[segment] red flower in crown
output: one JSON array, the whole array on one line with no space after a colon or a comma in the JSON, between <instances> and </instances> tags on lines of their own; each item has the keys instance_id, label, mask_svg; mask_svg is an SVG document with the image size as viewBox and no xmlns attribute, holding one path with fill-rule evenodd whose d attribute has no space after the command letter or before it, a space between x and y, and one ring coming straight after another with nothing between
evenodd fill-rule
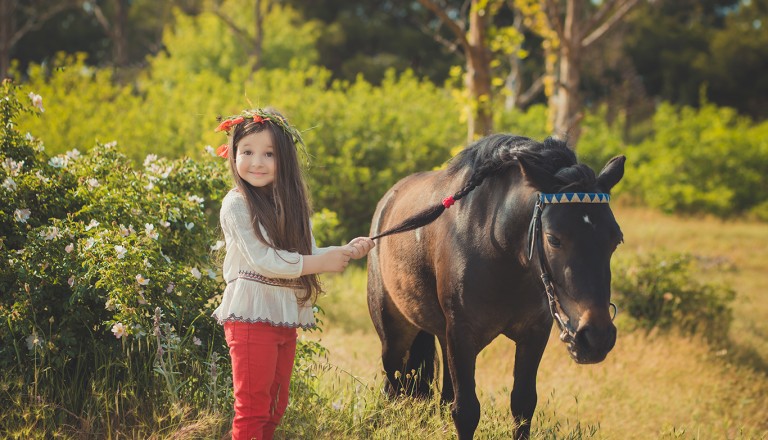
<instances>
[{"instance_id":1,"label":"red flower in crown","mask_svg":"<svg viewBox=\"0 0 768 440\"><path fill-rule=\"evenodd\" d=\"M216 150L216 154L221 157L226 158L228 158L229 152L229 145L227 143L220 145Z\"/></svg>"},{"instance_id":2,"label":"red flower in crown","mask_svg":"<svg viewBox=\"0 0 768 440\"><path fill-rule=\"evenodd\" d=\"M256 123L263 123L266 121L270 121L270 118L264 118L259 115L254 115L253 117L253 121Z\"/></svg>"},{"instance_id":3,"label":"red flower in crown","mask_svg":"<svg viewBox=\"0 0 768 440\"><path fill-rule=\"evenodd\" d=\"M227 131L228 132L232 127L233 126L238 124L244 122L244 117L240 116L238 117L230 120L230 119L225 120L220 123L215 130L215 132L223 131Z\"/></svg>"},{"instance_id":4,"label":"red flower in crown","mask_svg":"<svg viewBox=\"0 0 768 440\"><path fill-rule=\"evenodd\" d=\"M225 131L229 130L231 125L231 121L229 120L224 120L219 124L215 130L215 132Z\"/></svg>"}]
</instances>

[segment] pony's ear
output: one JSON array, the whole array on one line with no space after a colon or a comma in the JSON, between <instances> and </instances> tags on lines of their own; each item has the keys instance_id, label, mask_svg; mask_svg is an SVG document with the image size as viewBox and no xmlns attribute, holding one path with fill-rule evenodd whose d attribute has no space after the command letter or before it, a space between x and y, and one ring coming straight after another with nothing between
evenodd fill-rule
<instances>
[{"instance_id":1,"label":"pony's ear","mask_svg":"<svg viewBox=\"0 0 768 440\"><path fill-rule=\"evenodd\" d=\"M525 180L534 188L543 192L554 192L554 189L559 185L559 181L548 171L535 164L533 161L526 160L526 159L518 155L517 160L521 172Z\"/></svg>"},{"instance_id":2,"label":"pony's ear","mask_svg":"<svg viewBox=\"0 0 768 440\"><path fill-rule=\"evenodd\" d=\"M621 180L624 174L624 165L627 158L623 155L615 157L608 161L597 177L597 181L598 185L603 191L608 192Z\"/></svg>"}]
</instances>

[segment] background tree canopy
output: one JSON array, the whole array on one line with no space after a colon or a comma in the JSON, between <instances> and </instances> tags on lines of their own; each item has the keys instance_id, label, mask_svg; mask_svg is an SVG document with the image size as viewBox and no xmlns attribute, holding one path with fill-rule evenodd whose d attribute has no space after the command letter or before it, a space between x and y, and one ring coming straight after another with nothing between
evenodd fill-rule
<instances>
[{"instance_id":1,"label":"background tree canopy","mask_svg":"<svg viewBox=\"0 0 768 440\"><path fill-rule=\"evenodd\" d=\"M366 232L377 200L399 177L440 166L465 144L466 124L479 101L492 110L493 129L541 138L554 133L548 122L552 104L545 84L534 87L557 59L548 44L560 41L545 30L561 16L535 1L437 2L395 0L380 2L230 0L161 2L112 0L72 1L57 13L43 18L46 2L13 6L18 39L10 49L15 65L8 73L22 82L25 90L42 96L46 111L41 117L21 116L20 125L50 145L52 154L116 139L125 155L139 164L149 154L202 157L206 145L216 146L224 140L212 131L218 114L231 114L253 105L272 105L282 110L305 133L310 155L308 174L315 206L338 219L338 232L327 238L334 242ZM706 212L725 217L745 214L768 219L764 176L768 170L763 101L768 98L760 72L765 62L767 1L714 0L705 2L636 2L628 15L579 64L581 94L579 152L581 160L597 168L614 154L628 154L628 178L617 190L634 200L672 212ZM449 49L456 39L425 5L443 6L458 27L473 13L488 15L486 49L491 52L491 96L470 97L465 86L463 53ZM584 18L600 18L602 2L584 6ZM532 85L531 98L524 101L507 99ZM26 19L38 24L25 28Z\"/></svg>"}]
</instances>

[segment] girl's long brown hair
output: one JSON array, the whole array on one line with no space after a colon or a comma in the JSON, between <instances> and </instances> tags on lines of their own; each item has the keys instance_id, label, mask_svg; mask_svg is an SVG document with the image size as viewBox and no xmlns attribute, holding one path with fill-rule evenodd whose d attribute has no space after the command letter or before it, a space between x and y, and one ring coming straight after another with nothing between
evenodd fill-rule
<instances>
[{"instance_id":1,"label":"girl's long brown hair","mask_svg":"<svg viewBox=\"0 0 768 440\"><path fill-rule=\"evenodd\" d=\"M230 140L229 157L230 168L238 189L245 197L251 216L252 227L258 239L268 246L278 249L305 255L312 255L312 238L310 226L311 205L300 165L296 146L292 137L279 126L269 121L256 123L250 119L235 126ZM267 130L270 134L273 142L275 162L275 177L273 183L263 188L254 187L242 179L237 172L236 163L239 142L246 136ZM323 290L317 274L301 276L299 280L304 289L302 294L296 294L300 303L313 302ZM273 109L264 109L277 118L286 119ZM269 238L264 237L259 226L264 228Z\"/></svg>"}]
</instances>

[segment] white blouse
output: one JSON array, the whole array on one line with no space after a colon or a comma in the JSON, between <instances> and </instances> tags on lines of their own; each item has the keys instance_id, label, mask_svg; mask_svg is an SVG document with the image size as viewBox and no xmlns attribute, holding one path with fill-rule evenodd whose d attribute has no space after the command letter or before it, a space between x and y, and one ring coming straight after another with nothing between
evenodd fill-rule
<instances>
[{"instance_id":1,"label":"white blouse","mask_svg":"<svg viewBox=\"0 0 768 440\"><path fill-rule=\"evenodd\" d=\"M297 253L279 250L264 244L257 237L251 225L251 218L244 195L233 189L223 199L220 214L220 220L226 243L226 254L223 266L223 276L227 284L221 303L212 315L221 324L228 321L253 322L264 322L276 326L310 328L316 325L311 301L300 305L295 294L304 292L298 282L303 266L303 256ZM325 253L329 248L318 248L312 236L312 255ZM262 235L269 241L266 230L260 225Z\"/></svg>"}]
</instances>

